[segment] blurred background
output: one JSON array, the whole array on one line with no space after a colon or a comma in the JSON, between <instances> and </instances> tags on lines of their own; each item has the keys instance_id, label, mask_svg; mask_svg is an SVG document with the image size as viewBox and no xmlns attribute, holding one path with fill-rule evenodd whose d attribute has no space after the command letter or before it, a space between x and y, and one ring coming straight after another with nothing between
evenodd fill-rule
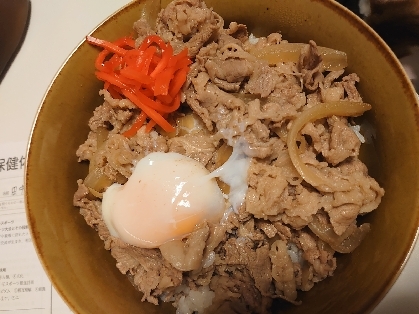
<instances>
[{"instance_id":1,"label":"blurred background","mask_svg":"<svg viewBox=\"0 0 419 314\"><path fill-rule=\"evenodd\" d=\"M336 0L340 3L345 6L359 16L371 26L386 42L400 60L417 91L419 90L419 0Z\"/></svg>"}]
</instances>

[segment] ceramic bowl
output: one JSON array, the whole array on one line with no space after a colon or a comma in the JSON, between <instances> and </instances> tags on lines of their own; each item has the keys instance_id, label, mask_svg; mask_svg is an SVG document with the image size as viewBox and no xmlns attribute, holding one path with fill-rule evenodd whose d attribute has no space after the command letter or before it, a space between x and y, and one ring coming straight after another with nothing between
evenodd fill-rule
<instances>
[{"instance_id":1,"label":"ceramic bowl","mask_svg":"<svg viewBox=\"0 0 419 314\"><path fill-rule=\"evenodd\" d=\"M378 209L364 218L372 224L372 231L354 253L338 257L338 267L334 276L316 285L311 291L299 294L301 306L285 306L281 313L365 313L371 311L379 302L397 278L407 259L415 240L418 224L419 158L418 103L412 86L394 55L384 43L371 29L352 13L333 1L294 0L266 1L243 0L239 1L208 0L207 5L215 9L226 21L237 21L247 24L254 34L261 35L280 30L289 41L304 42L313 39L320 45L346 51L349 62L348 72L357 72L361 80L358 88L366 101L374 106L366 116L376 131L374 146L365 149L362 157L370 169L370 173L384 187L386 194ZM75 151L88 135L87 122L93 111L101 102L98 92L101 84L95 79L93 61L98 53L96 49L83 42L66 61L47 92L38 112L31 134L25 179L27 216L35 245L41 261L55 288L75 313L174 313L174 308L169 304L157 307L140 301L140 295L117 269L113 259L94 230L89 227L72 203L73 195L77 188L76 180L87 176L87 165L77 163ZM132 2L109 18L93 32L94 36L110 40L131 33L133 22L138 19L145 4L152 8L154 4L147 2Z\"/></svg>"}]
</instances>

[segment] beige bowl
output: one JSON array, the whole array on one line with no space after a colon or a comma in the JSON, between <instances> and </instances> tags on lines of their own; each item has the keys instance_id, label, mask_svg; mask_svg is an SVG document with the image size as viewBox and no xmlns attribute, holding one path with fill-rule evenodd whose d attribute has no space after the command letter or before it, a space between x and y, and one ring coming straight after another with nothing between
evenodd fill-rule
<instances>
[{"instance_id":1,"label":"beige bowl","mask_svg":"<svg viewBox=\"0 0 419 314\"><path fill-rule=\"evenodd\" d=\"M207 1L227 21L237 21L248 24L251 31L258 35L280 30L291 41L307 41L312 38L320 45L334 48L348 52L349 70L358 73L361 79L359 89L365 100L374 106L367 116L375 128L377 137L375 149L364 152L364 160L368 165L371 173L387 191L380 207L364 219L372 224L372 230L360 247L352 254L338 257L338 268L334 276L320 283L307 293L300 293L299 297L303 302L301 306L286 306L283 313L364 313L372 310L382 298L396 279L405 263L415 239L418 223L419 159L418 104L412 87L396 58L372 30L353 14L333 1L293 0L271 1L267 0ZM98 94L100 83L95 79L93 62L98 50L83 42L65 63L47 93L38 113L31 136L26 171L26 198L27 214L34 242L41 261L56 289L76 313L169 313L175 311L170 304L157 307L140 301L140 297L123 274L117 270L114 261L93 229L87 226L83 218L72 204L73 194L77 188L76 180L87 175L87 166L78 164L75 151L88 135L87 122L94 108L102 102ZM115 14L93 32L96 37L112 40L131 32L131 25L139 16L143 3L134 2Z\"/></svg>"}]
</instances>

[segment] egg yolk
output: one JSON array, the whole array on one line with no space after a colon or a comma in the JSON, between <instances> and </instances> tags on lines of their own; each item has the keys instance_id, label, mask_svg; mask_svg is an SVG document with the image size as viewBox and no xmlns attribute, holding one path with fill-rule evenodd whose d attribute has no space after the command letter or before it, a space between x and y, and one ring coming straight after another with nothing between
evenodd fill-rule
<instances>
[{"instance_id":1,"label":"egg yolk","mask_svg":"<svg viewBox=\"0 0 419 314\"><path fill-rule=\"evenodd\" d=\"M223 195L214 178L209 176L209 172L203 165L191 158L175 153L164 153L156 152L148 155L138 162L130 178L124 185L116 184L111 185L104 193L102 203L102 216L111 234L129 244L145 248L155 248L170 240L181 239L193 231L196 225L204 221L219 222L225 210L225 203Z\"/></svg>"}]
</instances>

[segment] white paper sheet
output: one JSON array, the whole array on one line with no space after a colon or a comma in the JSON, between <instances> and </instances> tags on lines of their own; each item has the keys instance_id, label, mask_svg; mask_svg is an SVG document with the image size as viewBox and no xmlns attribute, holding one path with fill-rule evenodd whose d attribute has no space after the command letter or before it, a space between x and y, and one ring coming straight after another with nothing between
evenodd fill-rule
<instances>
[{"instance_id":1,"label":"white paper sheet","mask_svg":"<svg viewBox=\"0 0 419 314\"><path fill-rule=\"evenodd\" d=\"M24 201L24 171L26 148L26 142L13 142L9 143L0 143L0 312L40 314L53 313L71 313L67 306L58 295L52 286L39 261L33 245L26 217Z\"/></svg>"}]
</instances>

